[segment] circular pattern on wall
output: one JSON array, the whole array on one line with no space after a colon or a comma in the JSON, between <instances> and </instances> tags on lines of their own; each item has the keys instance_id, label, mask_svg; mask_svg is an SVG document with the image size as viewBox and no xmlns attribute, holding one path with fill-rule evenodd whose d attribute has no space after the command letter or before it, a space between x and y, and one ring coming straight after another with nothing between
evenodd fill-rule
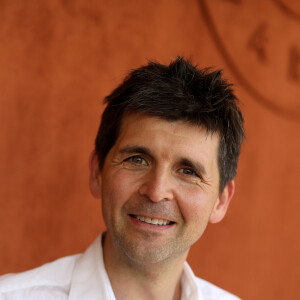
<instances>
[{"instance_id":1,"label":"circular pattern on wall","mask_svg":"<svg viewBox=\"0 0 300 300\"><path fill-rule=\"evenodd\" d=\"M281 116L300 121L300 1L294 0L199 0L203 15L218 48L229 67L236 76L241 84L251 95L257 101L268 109Z\"/></svg>"}]
</instances>

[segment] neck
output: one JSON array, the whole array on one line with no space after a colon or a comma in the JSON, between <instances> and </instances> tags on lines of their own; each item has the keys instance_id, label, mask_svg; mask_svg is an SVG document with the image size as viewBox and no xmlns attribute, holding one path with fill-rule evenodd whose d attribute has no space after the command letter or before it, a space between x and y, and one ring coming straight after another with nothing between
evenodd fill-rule
<instances>
[{"instance_id":1,"label":"neck","mask_svg":"<svg viewBox=\"0 0 300 300\"><path fill-rule=\"evenodd\" d=\"M141 300L158 300L162 299L171 300L180 300L181 296L181 278L183 267L187 254L160 262L150 263L137 262L129 258L124 254L114 245L107 233L106 235L103 249L104 253L104 261L108 276L110 280L115 296L117 300Z\"/></svg>"}]
</instances>

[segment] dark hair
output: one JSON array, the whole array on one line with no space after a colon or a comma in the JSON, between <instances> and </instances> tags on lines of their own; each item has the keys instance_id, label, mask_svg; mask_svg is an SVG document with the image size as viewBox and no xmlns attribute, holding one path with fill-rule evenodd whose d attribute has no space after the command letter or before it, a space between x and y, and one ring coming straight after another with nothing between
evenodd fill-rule
<instances>
[{"instance_id":1,"label":"dark hair","mask_svg":"<svg viewBox=\"0 0 300 300\"><path fill-rule=\"evenodd\" d=\"M223 78L220 70L214 71L207 69L200 70L189 61L178 57L167 66L154 62L150 62L146 65L132 71L118 87L109 95L105 98L106 107L103 113L100 127L95 142L95 150L99 160L99 168L102 170L106 156L118 138L120 131L122 119L126 113L135 113L155 116L170 121L181 120L196 126L204 126L208 133L218 133L220 137L218 159L220 178L220 192L222 192L227 183L236 176L237 164L242 142L244 138L243 117L237 105L237 99L228 83Z\"/></svg>"}]
</instances>

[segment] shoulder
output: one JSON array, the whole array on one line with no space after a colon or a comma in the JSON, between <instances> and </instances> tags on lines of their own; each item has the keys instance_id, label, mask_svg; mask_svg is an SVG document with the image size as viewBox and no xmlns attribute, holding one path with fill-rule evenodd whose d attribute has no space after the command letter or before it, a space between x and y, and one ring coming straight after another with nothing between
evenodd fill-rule
<instances>
[{"instance_id":1,"label":"shoulder","mask_svg":"<svg viewBox=\"0 0 300 300\"><path fill-rule=\"evenodd\" d=\"M195 275L190 267L186 261L184 265L184 270L182 279L182 283L184 288L184 292L187 299L190 299L190 295L193 295L193 299L210 300L239 300L241 299L232 294L222 289L211 283L196 276Z\"/></svg>"},{"instance_id":2,"label":"shoulder","mask_svg":"<svg viewBox=\"0 0 300 300\"><path fill-rule=\"evenodd\" d=\"M198 277L196 277L196 280L198 288L200 289L206 300L241 300L238 297L224 290L209 282Z\"/></svg>"},{"instance_id":3,"label":"shoulder","mask_svg":"<svg viewBox=\"0 0 300 300\"><path fill-rule=\"evenodd\" d=\"M53 299L59 299L58 294L64 293L69 287L75 263L79 256L80 255L74 255L59 259L50 263L45 264L37 268L25 272L0 276L0 300L2 295L5 299L38 299L38 295L43 294L48 291L53 295ZM36 297L32 298L33 293Z\"/></svg>"}]
</instances>

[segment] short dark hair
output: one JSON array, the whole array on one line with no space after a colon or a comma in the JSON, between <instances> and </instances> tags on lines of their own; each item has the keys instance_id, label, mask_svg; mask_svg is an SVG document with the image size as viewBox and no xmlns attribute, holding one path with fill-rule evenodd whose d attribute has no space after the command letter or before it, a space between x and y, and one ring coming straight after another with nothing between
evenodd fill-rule
<instances>
[{"instance_id":1,"label":"short dark hair","mask_svg":"<svg viewBox=\"0 0 300 300\"><path fill-rule=\"evenodd\" d=\"M243 116L237 105L238 100L231 89L232 85L222 78L221 70L213 71L209 69L199 69L189 61L181 57L177 58L167 66L156 62L150 62L146 65L132 71L116 89L105 98L106 107L103 113L101 122L95 142L95 150L99 160L99 168L102 170L106 156L115 143L119 135L122 121L126 113L135 113L153 116L169 121L176 121L181 120L196 126L204 126L208 133L218 133L220 137L218 160L220 179L220 192L222 192L227 183L236 176L238 159L241 148L241 144L245 136L243 126Z\"/></svg>"}]
</instances>

